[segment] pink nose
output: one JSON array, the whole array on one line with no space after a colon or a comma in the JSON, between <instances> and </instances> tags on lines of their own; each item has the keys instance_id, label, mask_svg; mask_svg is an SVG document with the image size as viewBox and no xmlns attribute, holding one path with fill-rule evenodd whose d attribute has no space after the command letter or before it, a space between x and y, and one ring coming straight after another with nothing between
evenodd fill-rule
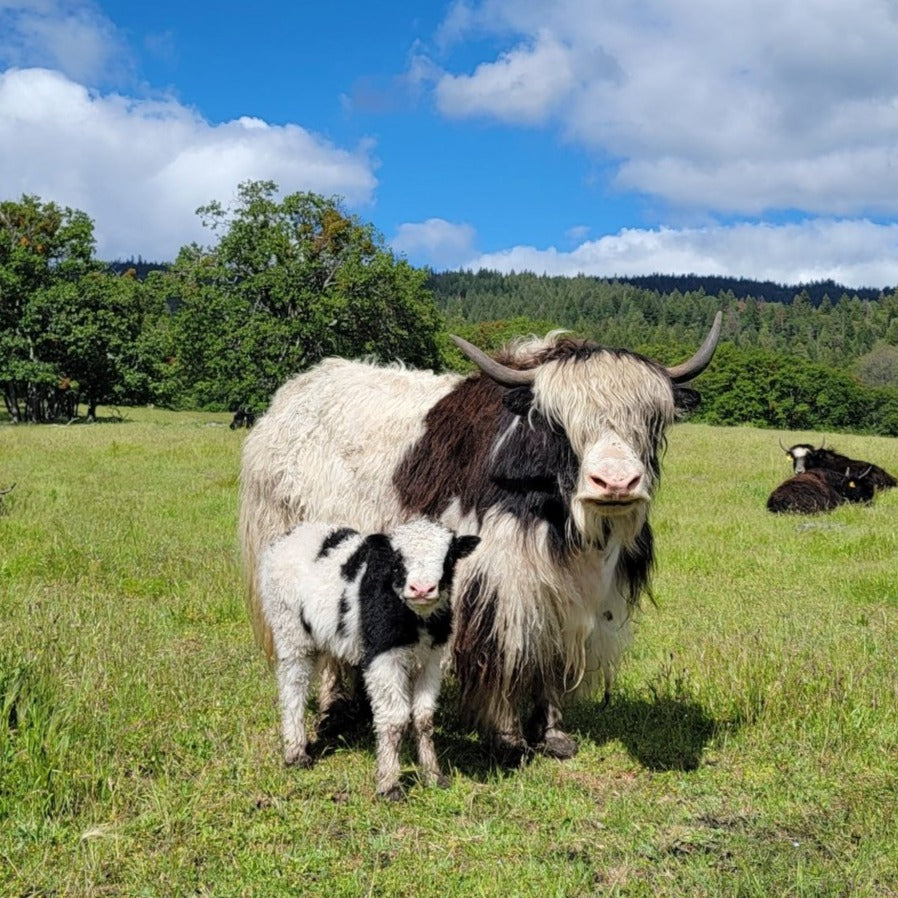
<instances>
[{"instance_id":1,"label":"pink nose","mask_svg":"<svg viewBox=\"0 0 898 898\"><path fill-rule=\"evenodd\" d=\"M630 496L638 487L642 478L641 473L634 476L629 474L619 475L610 475L590 474L589 479L592 485L601 493L623 497Z\"/></svg>"},{"instance_id":2,"label":"pink nose","mask_svg":"<svg viewBox=\"0 0 898 898\"><path fill-rule=\"evenodd\" d=\"M410 582L407 585L406 593L409 598L416 599L427 599L436 598L438 591L438 585L429 583Z\"/></svg>"}]
</instances>

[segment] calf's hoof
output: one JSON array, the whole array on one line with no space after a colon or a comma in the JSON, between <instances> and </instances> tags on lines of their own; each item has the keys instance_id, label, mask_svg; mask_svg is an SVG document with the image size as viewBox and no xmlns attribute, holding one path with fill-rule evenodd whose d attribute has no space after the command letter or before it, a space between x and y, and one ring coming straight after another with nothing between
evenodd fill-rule
<instances>
[{"instance_id":1,"label":"calf's hoof","mask_svg":"<svg viewBox=\"0 0 898 898\"><path fill-rule=\"evenodd\" d=\"M287 767L297 767L303 769L307 769L313 766L313 759L306 751L299 751L295 752L285 753L284 760Z\"/></svg>"},{"instance_id":2,"label":"calf's hoof","mask_svg":"<svg viewBox=\"0 0 898 898\"><path fill-rule=\"evenodd\" d=\"M393 802L403 801L406 797L405 793L399 784L396 784L383 790L378 790L377 797L380 799Z\"/></svg>"}]
</instances>

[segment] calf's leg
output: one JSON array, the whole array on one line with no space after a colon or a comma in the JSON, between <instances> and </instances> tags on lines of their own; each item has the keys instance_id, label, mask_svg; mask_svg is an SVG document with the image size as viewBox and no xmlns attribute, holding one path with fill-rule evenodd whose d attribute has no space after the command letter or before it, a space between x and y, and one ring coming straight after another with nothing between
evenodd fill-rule
<instances>
[{"instance_id":1,"label":"calf's leg","mask_svg":"<svg viewBox=\"0 0 898 898\"><path fill-rule=\"evenodd\" d=\"M371 702L376 740L377 765L376 782L377 795L392 801L401 800L404 796L400 783L400 749L404 733L408 724L411 708L407 652L395 649L378 654L363 671L365 685Z\"/></svg>"},{"instance_id":2,"label":"calf's leg","mask_svg":"<svg viewBox=\"0 0 898 898\"><path fill-rule=\"evenodd\" d=\"M316 668L316 659L314 654L297 654L278 658L277 673L284 757L285 764L303 767L310 767L312 762L307 750L307 735L305 723L305 714L309 693Z\"/></svg>"},{"instance_id":3,"label":"calf's leg","mask_svg":"<svg viewBox=\"0 0 898 898\"><path fill-rule=\"evenodd\" d=\"M439 694L441 679L442 651L434 650L427 654L421 667L414 679L412 687L412 720L416 736L419 765L426 783L446 788L451 782L441 772L433 740L434 722L434 715Z\"/></svg>"}]
</instances>

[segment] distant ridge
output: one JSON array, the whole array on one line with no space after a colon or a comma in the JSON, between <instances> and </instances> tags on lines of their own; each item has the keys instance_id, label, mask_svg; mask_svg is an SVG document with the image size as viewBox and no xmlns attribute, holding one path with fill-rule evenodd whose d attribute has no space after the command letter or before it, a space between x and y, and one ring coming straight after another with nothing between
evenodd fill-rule
<instances>
[{"instance_id":1,"label":"distant ridge","mask_svg":"<svg viewBox=\"0 0 898 898\"><path fill-rule=\"evenodd\" d=\"M773 282L723 276L677 275L654 275L596 279L608 282L620 282L664 294L676 291L683 293L702 290L709 295L731 292L736 299L754 298L774 302L791 303L796 295L805 293L812 304L818 307L826 295L834 303L844 295L865 300L875 300L892 290L881 290L877 288L854 288L841 285L831 279L793 285L784 285Z\"/></svg>"},{"instance_id":2,"label":"distant ridge","mask_svg":"<svg viewBox=\"0 0 898 898\"><path fill-rule=\"evenodd\" d=\"M813 306L819 306L826 296L835 304L844 296L872 301L892 292L892 288L853 288L839 284L831 279L791 285L739 277L689 274L679 275L652 274L648 275L605 277L582 275L537 275L529 272L507 273L482 269L475 272L470 270L431 272L429 284L437 295L448 295L462 287L497 290L502 283L507 291L517 282L532 280L552 282L576 281L592 281L605 284L625 284L638 289L663 295L693 293L701 291L710 296L730 293L737 301L752 298L763 301L790 304L797 295L804 294Z\"/></svg>"}]
</instances>

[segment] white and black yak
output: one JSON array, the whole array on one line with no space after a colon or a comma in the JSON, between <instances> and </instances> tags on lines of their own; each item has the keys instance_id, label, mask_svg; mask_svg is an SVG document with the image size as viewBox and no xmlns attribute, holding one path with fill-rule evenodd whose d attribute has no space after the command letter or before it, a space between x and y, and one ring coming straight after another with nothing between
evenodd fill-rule
<instances>
[{"instance_id":1,"label":"white and black yak","mask_svg":"<svg viewBox=\"0 0 898 898\"><path fill-rule=\"evenodd\" d=\"M793 465L793 473L798 474L808 471L826 469L855 478L869 479L875 489L886 489L898 486L898 480L882 468L867 461L850 458L822 445L819 448L807 443L800 443L787 448L780 443L781 447L790 458Z\"/></svg>"},{"instance_id":2,"label":"white and black yak","mask_svg":"<svg viewBox=\"0 0 898 898\"><path fill-rule=\"evenodd\" d=\"M393 800L403 797L399 779L401 742L410 722L416 735L420 767L427 782L445 785L433 743L434 714L440 689L442 660L451 630L450 594L456 563L471 553L480 540L475 535L458 536L438 523L420 519L397 527L390 533L361 534L349 528L313 523L300 524L270 545L261 557L259 576L261 607L274 641L285 763L305 767L310 765L305 717L312 681L324 662L330 659L360 667L371 707L377 743L377 794Z\"/></svg>"},{"instance_id":3,"label":"white and black yak","mask_svg":"<svg viewBox=\"0 0 898 898\"><path fill-rule=\"evenodd\" d=\"M623 650L630 639L633 614L648 584L655 556L648 513L659 478L666 431L681 411L694 407L698 394L682 385L700 374L712 360L721 328L720 312L702 346L690 360L669 368L630 351L609 349L559 333L518 341L494 359L458 337L454 342L481 369L468 377L330 358L284 384L244 443L241 472L240 531L256 634L271 655L270 636L258 608L258 559L265 545L299 521L342 520L363 531L383 530L419 514L438 519L458 532L479 534L481 550L460 565L454 593L453 667L459 682L461 709L511 758L532 748L560 758L573 756L578 745L562 728L562 702L572 694L592 694L603 681L607 698ZM325 708L335 696L321 695Z\"/></svg>"}]
</instances>

